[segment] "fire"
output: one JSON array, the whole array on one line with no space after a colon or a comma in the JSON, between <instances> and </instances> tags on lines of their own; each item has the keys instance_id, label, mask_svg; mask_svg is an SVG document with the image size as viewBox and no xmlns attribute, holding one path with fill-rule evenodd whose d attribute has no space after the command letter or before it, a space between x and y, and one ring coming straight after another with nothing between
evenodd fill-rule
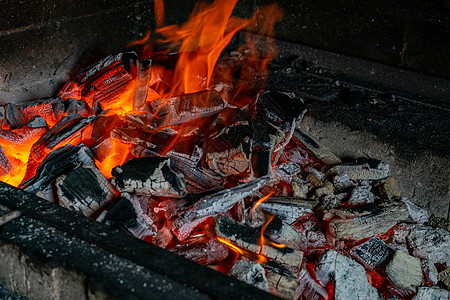
<instances>
[{"instance_id":1,"label":"fire","mask_svg":"<svg viewBox=\"0 0 450 300\"><path fill-rule=\"evenodd\" d=\"M259 199L256 203L252 209L252 213L254 213L259 205L264 202L269 198L275 194L276 192L277 191L273 190L271 191L265 196Z\"/></svg>"}]
</instances>

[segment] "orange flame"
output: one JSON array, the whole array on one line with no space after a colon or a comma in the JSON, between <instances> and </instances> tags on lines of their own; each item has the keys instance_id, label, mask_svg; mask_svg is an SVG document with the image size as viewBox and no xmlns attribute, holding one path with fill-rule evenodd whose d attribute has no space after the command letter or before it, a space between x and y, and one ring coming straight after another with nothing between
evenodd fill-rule
<instances>
[{"instance_id":1,"label":"orange flame","mask_svg":"<svg viewBox=\"0 0 450 300\"><path fill-rule=\"evenodd\" d=\"M275 217L274 215L271 215L265 224L262 226L260 234L260 253L262 253L264 245L267 244L271 245L278 248L284 248L287 246L283 244L274 243L276 242L268 241L266 243L266 237L265 239L264 233L270 223Z\"/></svg>"},{"instance_id":2,"label":"orange flame","mask_svg":"<svg viewBox=\"0 0 450 300\"><path fill-rule=\"evenodd\" d=\"M160 28L164 23L164 5L163 0L155 0L154 3L155 18L157 27Z\"/></svg>"},{"instance_id":3,"label":"orange flame","mask_svg":"<svg viewBox=\"0 0 450 300\"><path fill-rule=\"evenodd\" d=\"M273 190L271 191L265 196L259 199L252 209L252 213L254 213L257 208L260 204L264 202L269 198L275 194L276 192L277 191Z\"/></svg>"}]
</instances>

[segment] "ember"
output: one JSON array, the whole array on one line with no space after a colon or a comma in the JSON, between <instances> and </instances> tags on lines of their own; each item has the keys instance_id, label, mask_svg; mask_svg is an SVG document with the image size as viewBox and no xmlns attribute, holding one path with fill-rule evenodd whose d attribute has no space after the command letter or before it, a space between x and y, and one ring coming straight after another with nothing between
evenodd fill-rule
<instances>
[{"instance_id":1,"label":"ember","mask_svg":"<svg viewBox=\"0 0 450 300\"><path fill-rule=\"evenodd\" d=\"M122 229L139 238L203 264L225 272L259 288L286 299L389 299L423 298L429 293L448 297L449 293L435 285L449 286L450 234L446 231L426 226L427 216L406 199L401 199L388 165L376 160L359 159L353 164L346 164L313 138L301 131L299 125L306 111L303 101L288 93L263 90L268 63L277 53L271 42L262 47L256 45L265 41L247 37L245 44L226 54L224 50L237 31L246 27L259 28L261 34L270 35L281 14L276 5L261 7L250 20L234 18L231 14L237 1L216 0L212 5L197 5L189 20L182 26L162 27L162 1L156 1L158 28L155 33L165 39L150 42L151 34L134 45L144 45L143 59L133 52L111 55L83 70L52 99L40 99L29 105L5 104L0 135L0 180L13 185L89 217ZM166 51L151 50L150 45L162 46Z\"/></svg>"}]
</instances>

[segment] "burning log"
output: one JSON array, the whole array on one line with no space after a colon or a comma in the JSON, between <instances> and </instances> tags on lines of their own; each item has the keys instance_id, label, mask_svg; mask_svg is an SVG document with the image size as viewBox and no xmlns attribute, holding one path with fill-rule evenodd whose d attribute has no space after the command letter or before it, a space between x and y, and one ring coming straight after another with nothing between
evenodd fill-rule
<instances>
[{"instance_id":1,"label":"burning log","mask_svg":"<svg viewBox=\"0 0 450 300\"><path fill-rule=\"evenodd\" d=\"M292 224L296 219L307 216L312 215L314 207L318 204L318 201L312 200L302 199L290 197L271 197L263 202L259 204L259 207L269 214L276 215L282 220L288 224Z\"/></svg>"},{"instance_id":2,"label":"burning log","mask_svg":"<svg viewBox=\"0 0 450 300\"><path fill-rule=\"evenodd\" d=\"M25 145L42 136L48 131L47 122L41 117L37 116L30 119L26 124L15 129L9 130L0 129L0 142L4 147L8 144L11 144L15 146Z\"/></svg>"},{"instance_id":3,"label":"burning log","mask_svg":"<svg viewBox=\"0 0 450 300\"><path fill-rule=\"evenodd\" d=\"M311 152L315 157L323 162L328 165L338 165L342 163L342 161L327 148L314 139L298 129L294 131L293 136Z\"/></svg>"},{"instance_id":4,"label":"burning log","mask_svg":"<svg viewBox=\"0 0 450 300\"><path fill-rule=\"evenodd\" d=\"M81 116L82 117L87 117L91 115L92 115L92 111L88 104L84 101L82 100L78 100L71 98L64 102L65 108L64 114L77 114Z\"/></svg>"},{"instance_id":5,"label":"burning log","mask_svg":"<svg viewBox=\"0 0 450 300\"><path fill-rule=\"evenodd\" d=\"M184 196L187 192L185 186L185 180L183 175L175 173L170 167L170 159L163 157L144 157L142 158L135 158L131 159L122 165L114 168L112 172L113 178L111 181L114 186L121 192L134 193L141 195L173 197L179 198Z\"/></svg>"},{"instance_id":6,"label":"burning log","mask_svg":"<svg viewBox=\"0 0 450 300\"><path fill-rule=\"evenodd\" d=\"M72 114L66 116L53 126L51 130L42 135L36 143L34 143L31 149L26 172L23 180L27 180L34 176L37 168L47 154L57 147L65 145L75 138L80 138L85 128L91 123L95 116L84 118L76 114Z\"/></svg>"},{"instance_id":7,"label":"burning log","mask_svg":"<svg viewBox=\"0 0 450 300\"><path fill-rule=\"evenodd\" d=\"M329 297L327 290L322 286L313 278L308 269L303 261L301 270L299 275L300 287L300 292L301 296L299 299L303 300L316 299L322 299L320 298L328 299Z\"/></svg>"},{"instance_id":8,"label":"burning log","mask_svg":"<svg viewBox=\"0 0 450 300\"><path fill-rule=\"evenodd\" d=\"M350 253L355 259L364 265L364 266L373 270L376 269L380 269L384 267L392 256L392 250L382 241L376 236L370 239L364 243L360 245L353 248Z\"/></svg>"},{"instance_id":9,"label":"burning log","mask_svg":"<svg viewBox=\"0 0 450 300\"><path fill-rule=\"evenodd\" d=\"M206 265L217 264L227 258L229 254L228 248L222 243L214 239L209 238L204 235L197 237L193 237L183 242L183 244L167 248L169 250L180 255L197 262Z\"/></svg>"},{"instance_id":10,"label":"burning log","mask_svg":"<svg viewBox=\"0 0 450 300\"><path fill-rule=\"evenodd\" d=\"M50 183L58 177L68 172L81 165L94 165L95 163L92 153L84 144L81 144L76 146L68 145L58 148L49 153L36 170L36 175L28 180L23 182L18 187L28 192L36 193L40 190L42 190L47 187Z\"/></svg>"},{"instance_id":11,"label":"burning log","mask_svg":"<svg viewBox=\"0 0 450 300\"><path fill-rule=\"evenodd\" d=\"M55 184L60 203L60 205L89 217L98 212L101 208L114 199L116 195L116 191L103 174L93 165L83 165L57 178Z\"/></svg>"},{"instance_id":12,"label":"burning log","mask_svg":"<svg viewBox=\"0 0 450 300\"><path fill-rule=\"evenodd\" d=\"M294 300L299 298L301 291L299 278L295 276L287 276L283 274L278 273L275 271L269 269L266 274L270 292L273 294L284 299L290 300Z\"/></svg>"},{"instance_id":13,"label":"burning log","mask_svg":"<svg viewBox=\"0 0 450 300\"><path fill-rule=\"evenodd\" d=\"M230 271L230 276L245 282L250 285L254 286L262 290L269 292L269 285L265 270L259 263L251 261L243 260L237 260L234 264Z\"/></svg>"},{"instance_id":14,"label":"burning log","mask_svg":"<svg viewBox=\"0 0 450 300\"><path fill-rule=\"evenodd\" d=\"M138 57L134 52L127 52L114 55L110 55L93 65L80 71L77 75L77 81L80 86L82 99L88 103L92 108L94 102L98 100L104 109L109 109L113 107L122 108L118 102L119 98L131 90L132 81L137 77Z\"/></svg>"},{"instance_id":15,"label":"burning log","mask_svg":"<svg viewBox=\"0 0 450 300\"><path fill-rule=\"evenodd\" d=\"M304 242L304 238L300 232L294 227L286 223L279 218L273 218L270 222L265 229L264 234L265 237L279 245L283 245L289 248L298 250L302 250L302 243Z\"/></svg>"},{"instance_id":16,"label":"burning log","mask_svg":"<svg viewBox=\"0 0 450 300\"><path fill-rule=\"evenodd\" d=\"M358 208L337 210L338 209L333 209L326 212L324 218L327 219L331 216L327 214L334 214L340 218L331 220L329 224L329 229L332 235L337 239L344 238L352 239L356 240L371 237L377 234L381 234L386 232L400 221L405 220L410 216L406 207L403 203L391 202L376 205L370 204Z\"/></svg>"},{"instance_id":17,"label":"burning log","mask_svg":"<svg viewBox=\"0 0 450 300\"><path fill-rule=\"evenodd\" d=\"M247 183L206 196L202 198L192 206L185 208L180 208L178 212L178 218L172 221L172 230L180 241L185 240L193 229L206 218L223 213L229 210L238 202L260 190L263 187L269 182L268 178L259 178Z\"/></svg>"},{"instance_id":18,"label":"burning log","mask_svg":"<svg viewBox=\"0 0 450 300\"><path fill-rule=\"evenodd\" d=\"M347 174L351 180L379 180L387 178L390 174L390 170L389 165L382 163L381 161L375 160L358 159L356 164L343 164L332 167L328 172L328 175L332 176L339 175Z\"/></svg>"},{"instance_id":19,"label":"burning log","mask_svg":"<svg viewBox=\"0 0 450 300\"><path fill-rule=\"evenodd\" d=\"M26 123L27 119L25 117L19 109L15 104L10 103L5 105L5 120L8 126L12 129L18 128L20 126Z\"/></svg>"},{"instance_id":20,"label":"burning log","mask_svg":"<svg viewBox=\"0 0 450 300\"><path fill-rule=\"evenodd\" d=\"M332 279L334 282L334 296L336 300L345 299L352 299L356 296L360 299L380 299L377 290L368 283L365 270L361 265L347 257L333 250L329 249L324 252L320 257L315 267L315 273L316 277L323 286L327 286Z\"/></svg>"},{"instance_id":21,"label":"burning log","mask_svg":"<svg viewBox=\"0 0 450 300\"><path fill-rule=\"evenodd\" d=\"M44 99L40 99L30 104L22 104L18 106L20 110L24 117L28 120L35 116L40 116L45 119L49 126L53 126L55 124L60 120L64 113L65 107L64 103L61 98L57 97L56 98Z\"/></svg>"},{"instance_id":22,"label":"burning log","mask_svg":"<svg viewBox=\"0 0 450 300\"><path fill-rule=\"evenodd\" d=\"M133 100L133 110L138 111L143 111L145 106L146 101L149 88L149 83L151 76L151 65L152 61L150 59L146 60L140 60L138 65L138 69L136 81L136 85L135 92Z\"/></svg>"},{"instance_id":23,"label":"burning log","mask_svg":"<svg viewBox=\"0 0 450 300\"><path fill-rule=\"evenodd\" d=\"M279 248L268 245L261 246L258 242L261 236L261 228L254 228L240 224L226 217L218 217L216 220L216 227L215 227L217 236L226 240L251 253L248 254L243 253L251 258L254 258L260 255L264 256L267 260L266 264L289 271L288 274L298 275L304 252L285 247L283 248Z\"/></svg>"},{"instance_id":24,"label":"burning log","mask_svg":"<svg viewBox=\"0 0 450 300\"><path fill-rule=\"evenodd\" d=\"M102 221L110 225L115 225L125 229L136 237L142 239L151 236L155 236L157 232L157 228L153 220L149 215L148 210L148 199L145 197L134 196L126 193L122 193L115 203L106 211L106 214Z\"/></svg>"},{"instance_id":25,"label":"burning log","mask_svg":"<svg viewBox=\"0 0 450 300\"><path fill-rule=\"evenodd\" d=\"M14 167L14 166L6 155L1 145L0 146L0 177L10 173L13 171Z\"/></svg>"},{"instance_id":26,"label":"burning log","mask_svg":"<svg viewBox=\"0 0 450 300\"><path fill-rule=\"evenodd\" d=\"M386 268L386 272L391 280L397 287L414 291L422 284L423 280L423 275L422 270L421 263L420 259L409 255L399 250L396 250L394 256L391 261Z\"/></svg>"}]
</instances>

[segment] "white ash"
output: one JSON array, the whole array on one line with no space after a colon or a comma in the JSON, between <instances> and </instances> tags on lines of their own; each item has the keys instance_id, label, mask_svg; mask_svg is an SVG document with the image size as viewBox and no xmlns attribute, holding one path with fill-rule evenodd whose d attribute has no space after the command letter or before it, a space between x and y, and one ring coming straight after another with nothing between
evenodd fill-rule
<instances>
[{"instance_id":1,"label":"white ash","mask_svg":"<svg viewBox=\"0 0 450 300\"><path fill-rule=\"evenodd\" d=\"M290 162L287 162L273 167L273 171L277 178L288 183L291 183L294 179L294 177L302 171L300 166L298 164Z\"/></svg>"},{"instance_id":2,"label":"white ash","mask_svg":"<svg viewBox=\"0 0 450 300\"><path fill-rule=\"evenodd\" d=\"M329 175L340 175L347 174L351 180L378 180L386 178L390 175L390 168L387 164L380 162L376 168L371 168L368 163L349 165L344 164L335 166L331 168L328 172Z\"/></svg>"},{"instance_id":3,"label":"white ash","mask_svg":"<svg viewBox=\"0 0 450 300\"><path fill-rule=\"evenodd\" d=\"M242 260L237 260L234 264L230 271L230 275L235 278L245 282L246 283L254 286L262 290L269 292L269 286L265 272L264 268L258 263L252 261Z\"/></svg>"},{"instance_id":4,"label":"white ash","mask_svg":"<svg viewBox=\"0 0 450 300\"><path fill-rule=\"evenodd\" d=\"M412 251L412 254L417 257L429 259L432 263L444 263L450 266L450 232L443 229L420 225L414 225L406 239L408 246Z\"/></svg>"},{"instance_id":5,"label":"white ash","mask_svg":"<svg viewBox=\"0 0 450 300\"><path fill-rule=\"evenodd\" d=\"M325 298L323 299L328 299L328 293L326 289L315 281L306 267L306 263L302 263L302 267L300 271L299 277L300 281L300 292L302 296L302 299L320 299L320 297Z\"/></svg>"},{"instance_id":6,"label":"white ash","mask_svg":"<svg viewBox=\"0 0 450 300\"><path fill-rule=\"evenodd\" d=\"M417 292L417 293L412 300L450 300L450 291L445 290L437 287L420 287Z\"/></svg>"},{"instance_id":7,"label":"white ash","mask_svg":"<svg viewBox=\"0 0 450 300\"><path fill-rule=\"evenodd\" d=\"M333 250L329 249L321 255L315 267L315 273L316 277L323 286L326 286L330 280L334 280L334 291L336 300L345 299L362 299L380 299L377 290L368 283L366 272L362 265L351 259Z\"/></svg>"},{"instance_id":8,"label":"white ash","mask_svg":"<svg viewBox=\"0 0 450 300\"><path fill-rule=\"evenodd\" d=\"M411 219L420 224L423 224L429 221L429 216L428 212L424 209L416 205L406 198L403 198L401 201L407 205Z\"/></svg>"},{"instance_id":9,"label":"white ash","mask_svg":"<svg viewBox=\"0 0 450 300\"><path fill-rule=\"evenodd\" d=\"M371 186L366 182L363 183L363 184L353 189L353 190L348 201L348 204L352 206L360 205L365 204L374 203L375 199L375 195L371 192Z\"/></svg>"},{"instance_id":10,"label":"white ash","mask_svg":"<svg viewBox=\"0 0 450 300\"><path fill-rule=\"evenodd\" d=\"M426 259L425 259L421 261L421 262L423 273L425 274L427 281L431 282L434 286L435 285L438 283L438 271L434 264L428 260Z\"/></svg>"},{"instance_id":11,"label":"white ash","mask_svg":"<svg viewBox=\"0 0 450 300\"><path fill-rule=\"evenodd\" d=\"M357 186L357 182L353 180L349 179L351 178L346 174L340 174L342 175L337 175L333 177L333 183L336 190L337 191L339 192L356 187Z\"/></svg>"},{"instance_id":12,"label":"white ash","mask_svg":"<svg viewBox=\"0 0 450 300\"><path fill-rule=\"evenodd\" d=\"M293 196L295 197L304 199L307 198L307 194L309 191L309 187L306 181L300 180L302 179L297 179L291 183L293 192Z\"/></svg>"},{"instance_id":13,"label":"white ash","mask_svg":"<svg viewBox=\"0 0 450 300\"><path fill-rule=\"evenodd\" d=\"M358 246L353 248L350 252L351 255L366 266L372 269L383 265L389 259L391 252L390 248L382 241L377 237L375 236L364 243Z\"/></svg>"},{"instance_id":14,"label":"white ash","mask_svg":"<svg viewBox=\"0 0 450 300\"><path fill-rule=\"evenodd\" d=\"M423 282L423 275L422 270L421 263L420 259L409 255L401 251L397 250L395 253L393 258L386 268L386 272L388 276L395 285L400 288L415 291Z\"/></svg>"}]
</instances>

